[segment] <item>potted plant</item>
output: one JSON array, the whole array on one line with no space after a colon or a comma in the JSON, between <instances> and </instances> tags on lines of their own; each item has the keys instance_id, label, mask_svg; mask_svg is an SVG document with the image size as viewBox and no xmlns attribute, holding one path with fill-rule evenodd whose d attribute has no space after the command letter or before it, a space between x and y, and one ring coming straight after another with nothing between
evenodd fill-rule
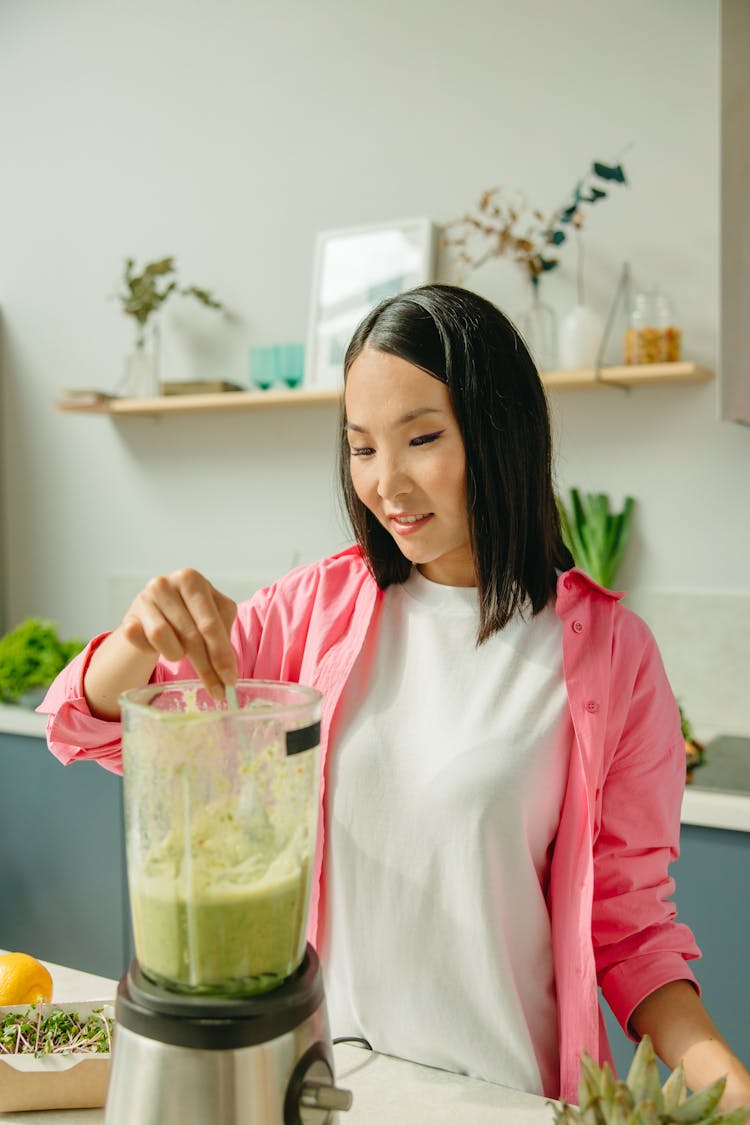
<instances>
[{"instance_id":1,"label":"potted plant","mask_svg":"<svg viewBox=\"0 0 750 1125\"><path fill-rule=\"evenodd\" d=\"M54 622L29 617L0 639L0 701L14 703L33 708L40 702L47 688L61 670L84 646L85 642L77 637L67 640L60 639Z\"/></svg>"},{"instance_id":2,"label":"potted plant","mask_svg":"<svg viewBox=\"0 0 750 1125\"><path fill-rule=\"evenodd\" d=\"M570 509L558 494L556 498L563 539L573 557L574 563L601 585L610 589L620 564L628 541L635 502L633 497L626 496L622 512L611 513L607 493L582 493L576 488L570 488Z\"/></svg>"},{"instance_id":3,"label":"potted plant","mask_svg":"<svg viewBox=\"0 0 750 1125\"><path fill-rule=\"evenodd\" d=\"M194 298L207 308L223 310L224 306L206 289L194 285L180 287L177 280L174 257L166 257L146 264L139 274L135 272L136 267L134 258L126 258L123 276L124 287L117 294L124 312L136 320L136 339L134 351L127 357L125 371L118 389L122 394L133 397L150 397L159 394L158 359L158 343L155 338L151 349L147 343L147 326L156 313L174 292Z\"/></svg>"}]
</instances>

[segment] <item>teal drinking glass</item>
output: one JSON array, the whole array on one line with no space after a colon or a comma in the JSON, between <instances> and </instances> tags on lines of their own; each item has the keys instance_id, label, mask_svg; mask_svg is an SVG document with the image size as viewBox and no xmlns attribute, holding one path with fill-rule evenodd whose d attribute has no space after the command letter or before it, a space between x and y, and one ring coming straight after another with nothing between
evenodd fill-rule
<instances>
[{"instance_id":1,"label":"teal drinking glass","mask_svg":"<svg viewBox=\"0 0 750 1125\"><path fill-rule=\"evenodd\" d=\"M281 381L291 389L299 387L304 379L304 346L297 343L278 345L278 355L279 363L278 368Z\"/></svg>"},{"instance_id":2,"label":"teal drinking glass","mask_svg":"<svg viewBox=\"0 0 750 1125\"><path fill-rule=\"evenodd\" d=\"M261 390L269 390L279 379L278 347L273 346L253 346L250 350L250 366L251 384Z\"/></svg>"}]
</instances>

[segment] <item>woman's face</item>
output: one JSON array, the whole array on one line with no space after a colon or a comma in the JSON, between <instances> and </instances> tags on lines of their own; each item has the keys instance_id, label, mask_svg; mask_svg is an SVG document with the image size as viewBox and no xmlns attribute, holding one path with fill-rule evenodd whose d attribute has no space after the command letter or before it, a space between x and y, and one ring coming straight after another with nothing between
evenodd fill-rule
<instances>
[{"instance_id":1,"label":"woman's face","mask_svg":"<svg viewBox=\"0 0 750 1125\"><path fill-rule=\"evenodd\" d=\"M466 500L466 467L464 447L445 384L401 358L366 346L348 370L345 395L351 478L356 495L390 533L403 554L430 580L444 585L473 586L476 582L470 545Z\"/></svg>"}]
</instances>

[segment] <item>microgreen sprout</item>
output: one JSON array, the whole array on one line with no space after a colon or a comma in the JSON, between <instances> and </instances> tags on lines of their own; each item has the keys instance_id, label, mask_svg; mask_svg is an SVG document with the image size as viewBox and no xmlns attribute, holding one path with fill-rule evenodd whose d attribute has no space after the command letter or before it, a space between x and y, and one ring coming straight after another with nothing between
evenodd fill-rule
<instances>
[{"instance_id":1,"label":"microgreen sprout","mask_svg":"<svg viewBox=\"0 0 750 1125\"><path fill-rule=\"evenodd\" d=\"M66 1012L56 1007L44 1014L41 1006L31 1006L24 1012L10 1012L0 1018L0 1055L7 1054L30 1053L37 1057L49 1054L86 1053L104 1054L111 1052L113 1019L105 1015L102 1008L95 1009L88 1017L81 1017L75 1012Z\"/></svg>"}]
</instances>

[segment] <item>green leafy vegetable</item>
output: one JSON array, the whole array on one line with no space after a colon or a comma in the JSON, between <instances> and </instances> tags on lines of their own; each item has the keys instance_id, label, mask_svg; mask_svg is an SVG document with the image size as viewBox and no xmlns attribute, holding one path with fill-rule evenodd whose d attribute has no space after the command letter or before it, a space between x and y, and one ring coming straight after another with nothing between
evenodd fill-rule
<instances>
[{"instance_id":1,"label":"green leafy vegetable","mask_svg":"<svg viewBox=\"0 0 750 1125\"><path fill-rule=\"evenodd\" d=\"M25 692L35 687L48 686L65 665L84 647L84 641L78 638L65 641L59 638L55 623L30 617L0 639L0 700L13 703Z\"/></svg>"},{"instance_id":2,"label":"green leafy vegetable","mask_svg":"<svg viewBox=\"0 0 750 1125\"><path fill-rule=\"evenodd\" d=\"M560 497L556 498L564 542L572 554L575 564L590 575L598 583L606 587L611 587L624 553L629 534L635 500L629 496L625 498L623 510L618 513L610 513L608 496L604 493L588 493L584 495L576 488L570 488L571 506L569 510Z\"/></svg>"},{"instance_id":3,"label":"green leafy vegetable","mask_svg":"<svg viewBox=\"0 0 750 1125\"><path fill-rule=\"evenodd\" d=\"M111 1053L114 1020L103 1013L103 1008L95 1009L88 1017L82 1018L77 1013L54 1009L43 1015L42 1006L32 1006L24 1013L9 1013L0 1019L0 1054L32 1053L36 1056L74 1052L101 1053Z\"/></svg>"}]
</instances>

